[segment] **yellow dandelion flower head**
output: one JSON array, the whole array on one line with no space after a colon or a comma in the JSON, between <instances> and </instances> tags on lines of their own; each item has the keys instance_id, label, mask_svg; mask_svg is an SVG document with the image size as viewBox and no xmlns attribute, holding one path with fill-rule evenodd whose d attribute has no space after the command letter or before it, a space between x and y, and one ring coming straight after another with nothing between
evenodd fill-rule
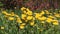
<instances>
[{"instance_id":1,"label":"yellow dandelion flower head","mask_svg":"<svg viewBox=\"0 0 60 34\"><path fill-rule=\"evenodd\" d=\"M51 18L47 18L46 21L46 22L51 23L52 21L52 19Z\"/></svg>"},{"instance_id":2,"label":"yellow dandelion flower head","mask_svg":"<svg viewBox=\"0 0 60 34\"><path fill-rule=\"evenodd\" d=\"M42 17L37 18L42 21L46 20L46 17L42 16Z\"/></svg>"},{"instance_id":3,"label":"yellow dandelion flower head","mask_svg":"<svg viewBox=\"0 0 60 34\"><path fill-rule=\"evenodd\" d=\"M14 20L14 17L8 17L8 20Z\"/></svg>"},{"instance_id":4,"label":"yellow dandelion flower head","mask_svg":"<svg viewBox=\"0 0 60 34\"><path fill-rule=\"evenodd\" d=\"M27 16L27 20L29 20L33 19L33 16Z\"/></svg>"},{"instance_id":5,"label":"yellow dandelion flower head","mask_svg":"<svg viewBox=\"0 0 60 34\"><path fill-rule=\"evenodd\" d=\"M30 25L33 26L34 26L34 21L30 22Z\"/></svg>"},{"instance_id":6,"label":"yellow dandelion flower head","mask_svg":"<svg viewBox=\"0 0 60 34\"><path fill-rule=\"evenodd\" d=\"M19 18L17 18L16 22L18 23L22 23L22 20Z\"/></svg>"},{"instance_id":7,"label":"yellow dandelion flower head","mask_svg":"<svg viewBox=\"0 0 60 34\"><path fill-rule=\"evenodd\" d=\"M4 14L8 13L6 11L2 11L3 15Z\"/></svg>"},{"instance_id":8,"label":"yellow dandelion flower head","mask_svg":"<svg viewBox=\"0 0 60 34\"><path fill-rule=\"evenodd\" d=\"M53 25L59 25L59 23L57 22L53 22Z\"/></svg>"},{"instance_id":9,"label":"yellow dandelion flower head","mask_svg":"<svg viewBox=\"0 0 60 34\"><path fill-rule=\"evenodd\" d=\"M33 13L35 14L35 18L39 18L41 15L38 13Z\"/></svg>"},{"instance_id":10,"label":"yellow dandelion flower head","mask_svg":"<svg viewBox=\"0 0 60 34\"><path fill-rule=\"evenodd\" d=\"M27 8L24 7L22 7L21 10L23 11Z\"/></svg>"},{"instance_id":11,"label":"yellow dandelion flower head","mask_svg":"<svg viewBox=\"0 0 60 34\"><path fill-rule=\"evenodd\" d=\"M55 25L59 25L58 20L52 20L54 26Z\"/></svg>"},{"instance_id":12,"label":"yellow dandelion flower head","mask_svg":"<svg viewBox=\"0 0 60 34\"><path fill-rule=\"evenodd\" d=\"M46 13L43 11L42 10L40 14L42 14L42 15Z\"/></svg>"},{"instance_id":13,"label":"yellow dandelion flower head","mask_svg":"<svg viewBox=\"0 0 60 34\"><path fill-rule=\"evenodd\" d=\"M27 15L26 14L22 14L21 17L24 21L25 20Z\"/></svg>"},{"instance_id":14,"label":"yellow dandelion flower head","mask_svg":"<svg viewBox=\"0 0 60 34\"><path fill-rule=\"evenodd\" d=\"M21 28L19 29L24 29L25 26L23 25L18 26Z\"/></svg>"},{"instance_id":15,"label":"yellow dandelion flower head","mask_svg":"<svg viewBox=\"0 0 60 34\"><path fill-rule=\"evenodd\" d=\"M60 14L55 14L55 17L60 17Z\"/></svg>"},{"instance_id":16,"label":"yellow dandelion flower head","mask_svg":"<svg viewBox=\"0 0 60 34\"><path fill-rule=\"evenodd\" d=\"M32 11L28 11L27 14L28 15L32 15Z\"/></svg>"}]
</instances>

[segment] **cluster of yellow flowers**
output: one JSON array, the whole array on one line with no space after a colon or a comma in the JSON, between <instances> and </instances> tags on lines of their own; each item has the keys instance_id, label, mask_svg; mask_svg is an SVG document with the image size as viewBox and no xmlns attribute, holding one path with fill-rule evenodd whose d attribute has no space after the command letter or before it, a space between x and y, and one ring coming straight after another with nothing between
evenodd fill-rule
<instances>
[{"instance_id":1,"label":"cluster of yellow flowers","mask_svg":"<svg viewBox=\"0 0 60 34\"><path fill-rule=\"evenodd\" d=\"M44 22L48 23L52 23L54 25L59 25L59 22L57 18L60 18L60 14L56 13L52 13L47 10L43 10L37 13L36 12L34 13L30 10L28 8L22 7L21 9L23 13L22 15L22 19L26 20L25 21L32 20L32 22L30 21L30 25L32 25L33 26L35 22L34 20L38 20L42 23L46 23Z\"/></svg>"},{"instance_id":2,"label":"cluster of yellow flowers","mask_svg":"<svg viewBox=\"0 0 60 34\"><path fill-rule=\"evenodd\" d=\"M17 14L13 13L15 12L7 13L6 11L2 11L2 13L3 13L6 18L7 16L7 19L11 21L16 20L17 23L21 25L20 26L19 25L20 29L24 29L27 24L27 23L31 26L35 26L36 24L35 20L39 20L40 22L38 23L44 23L42 24L46 23L51 24L52 23L54 25L59 25L59 20L58 22L57 18L60 18L60 14L56 13L53 13L53 14L47 10L43 10L39 12L33 12L27 8L23 7L21 9L22 13L20 18Z\"/></svg>"}]
</instances>

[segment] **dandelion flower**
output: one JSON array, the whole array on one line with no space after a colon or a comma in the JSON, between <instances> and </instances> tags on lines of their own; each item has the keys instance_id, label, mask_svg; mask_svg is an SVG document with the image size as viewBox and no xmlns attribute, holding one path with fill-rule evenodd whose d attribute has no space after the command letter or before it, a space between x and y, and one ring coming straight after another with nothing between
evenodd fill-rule
<instances>
[{"instance_id":1,"label":"dandelion flower","mask_svg":"<svg viewBox=\"0 0 60 34\"><path fill-rule=\"evenodd\" d=\"M14 20L14 17L8 17L8 20Z\"/></svg>"},{"instance_id":2,"label":"dandelion flower","mask_svg":"<svg viewBox=\"0 0 60 34\"><path fill-rule=\"evenodd\" d=\"M27 8L23 7L21 9L22 11L26 9Z\"/></svg>"},{"instance_id":3,"label":"dandelion flower","mask_svg":"<svg viewBox=\"0 0 60 34\"><path fill-rule=\"evenodd\" d=\"M17 18L16 22L21 23L22 23L22 20L19 18Z\"/></svg>"},{"instance_id":4,"label":"dandelion flower","mask_svg":"<svg viewBox=\"0 0 60 34\"><path fill-rule=\"evenodd\" d=\"M34 21L30 22L30 25L33 26L34 26Z\"/></svg>"},{"instance_id":5,"label":"dandelion flower","mask_svg":"<svg viewBox=\"0 0 60 34\"><path fill-rule=\"evenodd\" d=\"M21 17L24 21L26 18L26 14L22 14Z\"/></svg>"},{"instance_id":6,"label":"dandelion flower","mask_svg":"<svg viewBox=\"0 0 60 34\"><path fill-rule=\"evenodd\" d=\"M24 25L20 25L20 29L24 29L25 26Z\"/></svg>"},{"instance_id":7,"label":"dandelion flower","mask_svg":"<svg viewBox=\"0 0 60 34\"><path fill-rule=\"evenodd\" d=\"M6 11L2 11L3 14L8 13Z\"/></svg>"},{"instance_id":8,"label":"dandelion flower","mask_svg":"<svg viewBox=\"0 0 60 34\"><path fill-rule=\"evenodd\" d=\"M52 20L54 26L55 25L59 25L58 20Z\"/></svg>"},{"instance_id":9,"label":"dandelion flower","mask_svg":"<svg viewBox=\"0 0 60 34\"><path fill-rule=\"evenodd\" d=\"M27 14L28 15L32 15L32 11L28 11Z\"/></svg>"},{"instance_id":10,"label":"dandelion flower","mask_svg":"<svg viewBox=\"0 0 60 34\"><path fill-rule=\"evenodd\" d=\"M27 20L29 20L33 19L33 16L27 16Z\"/></svg>"},{"instance_id":11,"label":"dandelion flower","mask_svg":"<svg viewBox=\"0 0 60 34\"><path fill-rule=\"evenodd\" d=\"M51 18L47 18L46 22L51 23L52 21L52 19Z\"/></svg>"}]
</instances>

